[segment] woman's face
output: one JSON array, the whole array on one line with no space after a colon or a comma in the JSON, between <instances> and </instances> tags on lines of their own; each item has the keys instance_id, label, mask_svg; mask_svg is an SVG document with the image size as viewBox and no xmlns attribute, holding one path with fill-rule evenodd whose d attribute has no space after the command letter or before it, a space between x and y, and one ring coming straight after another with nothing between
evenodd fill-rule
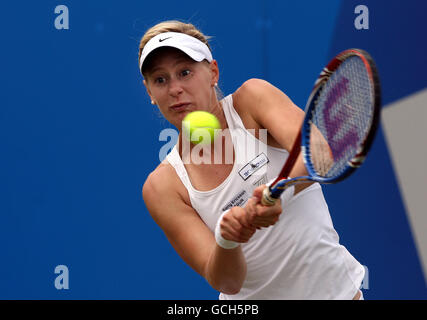
<instances>
[{"instance_id":1,"label":"woman's face","mask_svg":"<svg viewBox=\"0 0 427 320\"><path fill-rule=\"evenodd\" d=\"M216 98L214 85L218 80L218 68L215 60L210 63L206 61L196 62L179 50L172 48L165 47L154 52L148 63L147 71L143 73L145 77L144 83L151 98L159 108L164 117L172 124L181 130L181 123L184 117L190 112L198 110L203 110L212 112L216 105Z\"/></svg>"}]
</instances>

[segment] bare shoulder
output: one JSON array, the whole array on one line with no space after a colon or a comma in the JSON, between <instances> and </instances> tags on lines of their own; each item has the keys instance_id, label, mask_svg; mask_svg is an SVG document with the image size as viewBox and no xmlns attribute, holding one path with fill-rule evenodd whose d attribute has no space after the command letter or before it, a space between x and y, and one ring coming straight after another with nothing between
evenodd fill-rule
<instances>
[{"instance_id":1,"label":"bare shoulder","mask_svg":"<svg viewBox=\"0 0 427 320\"><path fill-rule=\"evenodd\" d=\"M268 90L271 85L270 83L261 79L253 78L244 82L233 94L233 102L236 108L242 109L242 106L249 106L256 105L259 101L265 91Z\"/></svg>"},{"instance_id":2,"label":"bare shoulder","mask_svg":"<svg viewBox=\"0 0 427 320\"><path fill-rule=\"evenodd\" d=\"M171 165L167 163L161 163L155 170L150 173L145 182L143 186L143 194L144 200L149 200L157 194L163 192L167 192L167 186L166 182L173 178L174 173Z\"/></svg>"},{"instance_id":3,"label":"bare shoulder","mask_svg":"<svg viewBox=\"0 0 427 320\"><path fill-rule=\"evenodd\" d=\"M296 107L286 94L282 91L267 81L260 79L253 78L246 81L233 93L233 104L243 121L250 122L250 118L255 123L262 126L262 121L266 114L273 109L276 109L278 105L284 113L288 109L294 109Z\"/></svg>"},{"instance_id":4,"label":"bare shoulder","mask_svg":"<svg viewBox=\"0 0 427 320\"><path fill-rule=\"evenodd\" d=\"M236 111L239 115L243 123L247 129L260 129L261 127L256 119L256 110L261 103L262 105L262 99L263 93L269 85L269 82L259 79L254 78L246 81L232 94L233 100L233 105Z\"/></svg>"},{"instance_id":5,"label":"bare shoulder","mask_svg":"<svg viewBox=\"0 0 427 320\"><path fill-rule=\"evenodd\" d=\"M176 204L176 202L181 202L185 204L190 201L187 201L188 194L185 188L182 184L173 167L168 162L163 162L152 172L148 176L143 186L142 191L143 198L148 210L154 219L157 212L161 211L163 206L167 205Z\"/></svg>"},{"instance_id":6,"label":"bare shoulder","mask_svg":"<svg viewBox=\"0 0 427 320\"><path fill-rule=\"evenodd\" d=\"M290 150L304 116L304 111L295 105L289 97L282 91L265 80L257 79L248 79L233 95L233 105L246 128L263 129L268 129L268 135L267 137L269 145Z\"/></svg>"},{"instance_id":7,"label":"bare shoulder","mask_svg":"<svg viewBox=\"0 0 427 320\"><path fill-rule=\"evenodd\" d=\"M271 84L267 81L262 79L252 78L247 80L237 89L235 93L240 94L245 94L256 91L255 92L255 93L269 88L273 86L272 84Z\"/></svg>"},{"instance_id":8,"label":"bare shoulder","mask_svg":"<svg viewBox=\"0 0 427 320\"><path fill-rule=\"evenodd\" d=\"M269 95L286 95L282 91L267 81L261 79L253 78L244 82L233 94L233 101L236 101L239 105L241 101L244 104L253 105L259 103L260 99Z\"/></svg>"}]
</instances>

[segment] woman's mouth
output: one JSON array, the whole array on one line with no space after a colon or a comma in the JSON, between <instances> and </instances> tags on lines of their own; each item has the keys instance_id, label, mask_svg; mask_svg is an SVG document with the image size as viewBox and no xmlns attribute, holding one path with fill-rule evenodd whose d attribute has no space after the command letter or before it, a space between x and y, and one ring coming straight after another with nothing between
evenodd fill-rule
<instances>
[{"instance_id":1,"label":"woman's mouth","mask_svg":"<svg viewBox=\"0 0 427 320\"><path fill-rule=\"evenodd\" d=\"M181 112L186 110L190 104L191 103L178 103L176 104L175 104L171 106L170 105L170 109L174 111L175 112Z\"/></svg>"}]
</instances>

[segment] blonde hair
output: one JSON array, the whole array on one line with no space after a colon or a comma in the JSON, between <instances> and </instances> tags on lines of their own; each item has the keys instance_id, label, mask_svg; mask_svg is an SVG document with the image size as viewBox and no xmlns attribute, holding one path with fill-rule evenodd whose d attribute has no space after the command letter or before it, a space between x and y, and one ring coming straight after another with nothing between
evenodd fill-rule
<instances>
[{"instance_id":1,"label":"blonde hair","mask_svg":"<svg viewBox=\"0 0 427 320\"><path fill-rule=\"evenodd\" d=\"M208 46L209 50L213 51L212 50L208 42L211 37L203 34L201 31L192 24L183 22L176 20L168 20L159 23L155 25L148 29L142 37L140 41L139 47L138 62L139 67L139 62L143 49L148 42L150 40L157 35L166 32L177 32L186 34L192 36L201 41ZM219 99L223 99L224 95L218 86L215 86L215 91Z\"/></svg>"},{"instance_id":2,"label":"blonde hair","mask_svg":"<svg viewBox=\"0 0 427 320\"><path fill-rule=\"evenodd\" d=\"M148 29L141 39L139 46L138 63L140 58L142 51L147 42L154 37L159 34L166 32L177 32L186 34L196 38L201 41L208 46L209 50L211 50L208 40L210 37L205 35L191 23L186 23L176 20L167 20L169 21L164 21L157 24Z\"/></svg>"}]
</instances>

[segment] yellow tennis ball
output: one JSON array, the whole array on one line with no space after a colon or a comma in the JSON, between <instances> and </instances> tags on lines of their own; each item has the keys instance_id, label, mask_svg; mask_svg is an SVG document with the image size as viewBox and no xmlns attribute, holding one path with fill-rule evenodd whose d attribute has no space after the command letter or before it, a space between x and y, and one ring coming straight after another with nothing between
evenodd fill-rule
<instances>
[{"instance_id":1,"label":"yellow tennis ball","mask_svg":"<svg viewBox=\"0 0 427 320\"><path fill-rule=\"evenodd\" d=\"M204 111L195 111L186 115L182 122L182 127L183 133L189 141L190 140L193 144L210 144L215 138L216 133L215 129L220 129L221 127L219 120L212 114L208 112Z\"/></svg>"}]
</instances>

